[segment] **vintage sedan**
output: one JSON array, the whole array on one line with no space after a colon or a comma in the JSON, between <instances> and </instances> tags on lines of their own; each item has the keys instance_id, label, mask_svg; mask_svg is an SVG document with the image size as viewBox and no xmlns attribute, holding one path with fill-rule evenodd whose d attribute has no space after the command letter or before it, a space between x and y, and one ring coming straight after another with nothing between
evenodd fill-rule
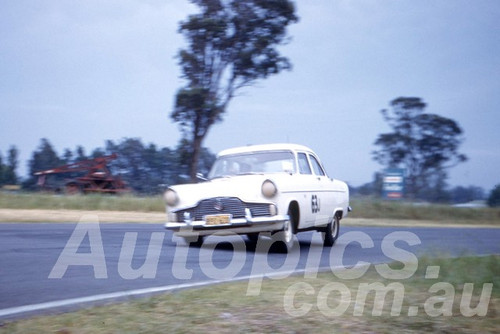
<instances>
[{"instance_id":1,"label":"vintage sedan","mask_svg":"<svg viewBox=\"0 0 500 334\"><path fill-rule=\"evenodd\" d=\"M201 183L170 186L163 195L166 203L167 218L166 229L173 230L176 235L201 246L204 236L216 234L217 235L246 234L251 241L256 241L261 232L276 239L288 251L294 246L294 233L313 230L322 232L325 246L332 246L339 235L339 223L350 211L348 186L344 182L329 177L316 154L310 149L304 146L291 144L269 144L234 148L220 152L207 178Z\"/></svg>"}]
</instances>

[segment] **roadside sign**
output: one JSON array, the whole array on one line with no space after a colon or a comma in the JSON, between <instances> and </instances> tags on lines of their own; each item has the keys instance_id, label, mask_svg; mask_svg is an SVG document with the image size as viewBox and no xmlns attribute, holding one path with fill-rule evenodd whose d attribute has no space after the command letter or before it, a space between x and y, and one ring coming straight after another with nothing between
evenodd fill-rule
<instances>
[{"instance_id":1,"label":"roadside sign","mask_svg":"<svg viewBox=\"0 0 500 334\"><path fill-rule=\"evenodd\" d=\"M391 168L384 171L383 182L382 195L384 199L395 200L403 198L404 194L404 181L405 169L395 168Z\"/></svg>"}]
</instances>

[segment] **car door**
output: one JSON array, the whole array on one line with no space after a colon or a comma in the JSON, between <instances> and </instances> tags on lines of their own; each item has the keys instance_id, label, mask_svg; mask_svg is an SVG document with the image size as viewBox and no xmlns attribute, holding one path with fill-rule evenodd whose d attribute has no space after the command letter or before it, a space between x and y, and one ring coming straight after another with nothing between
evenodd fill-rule
<instances>
[{"instance_id":1,"label":"car door","mask_svg":"<svg viewBox=\"0 0 500 334\"><path fill-rule=\"evenodd\" d=\"M309 152L308 157L312 168L313 174L317 182L317 192L312 195L311 204L311 211L313 214L314 225L319 226L326 225L329 221L332 215L333 209L334 195L332 191L332 181L326 174L317 157Z\"/></svg>"},{"instance_id":2,"label":"car door","mask_svg":"<svg viewBox=\"0 0 500 334\"><path fill-rule=\"evenodd\" d=\"M297 152L298 170L298 176L297 174L298 181L296 185L297 187L297 198L299 199L300 211L300 223L299 228L307 228L313 226L317 223L317 218L321 208L321 194L323 190L322 182L314 172L307 152Z\"/></svg>"}]
</instances>

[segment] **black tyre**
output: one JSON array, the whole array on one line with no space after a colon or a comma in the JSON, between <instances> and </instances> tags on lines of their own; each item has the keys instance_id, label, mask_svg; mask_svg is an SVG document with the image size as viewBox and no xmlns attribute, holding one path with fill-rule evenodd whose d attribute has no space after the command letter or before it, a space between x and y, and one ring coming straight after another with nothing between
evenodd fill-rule
<instances>
[{"instance_id":1,"label":"black tyre","mask_svg":"<svg viewBox=\"0 0 500 334\"><path fill-rule=\"evenodd\" d=\"M324 246L329 247L333 246L338 237L339 233L340 225L340 221L339 216L335 215L331 222L328 224L325 230L324 235Z\"/></svg>"},{"instance_id":2,"label":"black tyre","mask_svg":"<svg viewBox=\"0 0 500 334\"><path fill-rule=\"evenodd\" d=\"M278 245L277 250L284 253L290 252L294 248L295 242L295 238L294 236L295 232L295 228L293 222L293 217L289 211L289 219L284 223L283 230L276 233L272 235L273 241Z\"/></svg>"},{"instance_id":3,"label":"black tyre","mask_svg":"<svg viewBox=\"0 0 500 334\"><path fill-rule=\"evenodd\" d=\"M186 243L189 244L190 247L194 247L198 248L202 246L204 240L204 236L198 235L200 236L194 237L188 237L184 238Z\"/></svg>"},{"instance_id":4,"label":"black tyre","mask_svg":"<svg viewBox=\"0 0 500 334\"><path fill-rule=\"evenodd\" d=\"M259 237L259 233L249 233L246 235L248 240L253 243L257 242Z\"/></svg>"}]
</instances>

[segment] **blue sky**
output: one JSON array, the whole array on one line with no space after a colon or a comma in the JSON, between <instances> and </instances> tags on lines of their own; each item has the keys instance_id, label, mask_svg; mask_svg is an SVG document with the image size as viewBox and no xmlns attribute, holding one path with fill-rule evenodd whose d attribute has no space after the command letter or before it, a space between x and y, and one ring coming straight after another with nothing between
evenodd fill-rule
<instances>
[{"instance_id":1,"label":"blue sky","mask_svg":"<svg viewBox=\"0 0 500 334\"><path fill-rule=\"evenodd\" d=\"M500 181L500 114L498 109L500 79L500 0L444 0L440 1L382 0L338 1L316 0L297 2L299 22L290 27L291 42L280 50L293 62L293 70L273 77L243 91L231 103L223 122L213 127L204 145L214 152L234 146L275 142L292 142L310 146L319 154L330 175L358 186L371 180L373 173L381 167L372 160L373 143L378 135L389 130L379 111L399 95L421 97L428 105L427 111L457 120L465 132L465 142L461 149L471 160L450 171L450 185L479 185L488 190ZM175 55L185 42L177 32L178 22L197 9L186 0L159 1L149 0L71 0L64 1L7 0L0 3L0 151L5 155L10 145L16 145L21 151L21 174L25 174L27 161L43 137L48 138L60 154L64 148L74 149L79 143L89 150L104 146L104 140L137 137L160 146L175 147L180 137L180 130L169 118L176 90L183 85Z\"/></svg>"}]
</instances>

